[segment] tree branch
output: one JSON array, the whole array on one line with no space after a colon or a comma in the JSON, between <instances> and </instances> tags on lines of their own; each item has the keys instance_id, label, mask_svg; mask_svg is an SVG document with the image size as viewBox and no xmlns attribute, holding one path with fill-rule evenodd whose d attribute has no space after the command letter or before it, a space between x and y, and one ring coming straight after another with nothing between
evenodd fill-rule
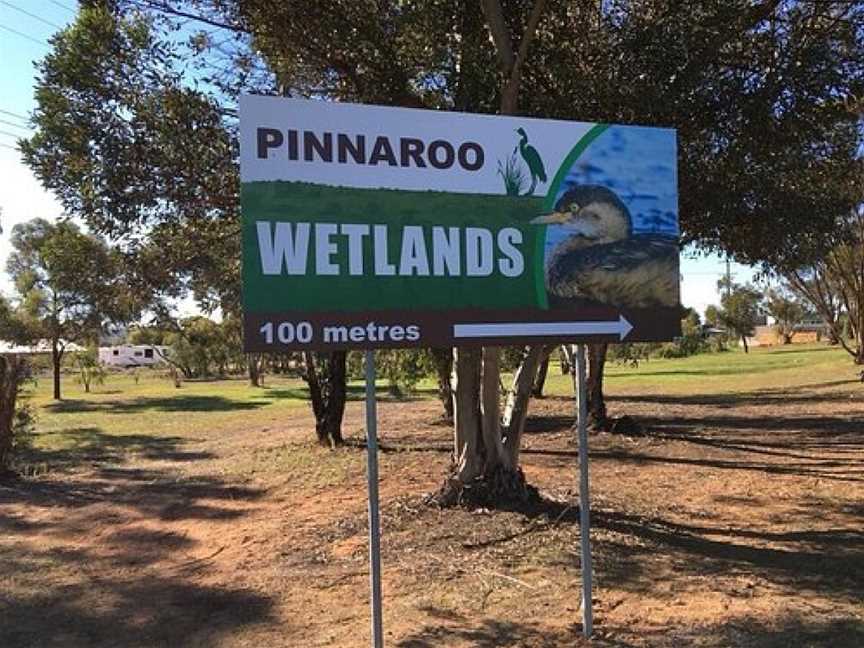
<instances>
[{"instance_id":1,"label":"tree branch","mask_svg":"<svg viewBox=\"0 0 864 648\"><path fill-rule=\"evenodd\" d=\"M523 63L527 57L529 48L536 35L537 28L545 8L546 0L536 0L528 19L511 75L511 82L517 82L521 81L521 71Z\"/></svg>"},{"instance_id":2,"label":"tree branch","mask_svg":"<svg viewBox=\"0 0 864 648\"><path fill-rule=\"evenodd\" d=\"M520 43L518 54L514 55L512 43L504 20L503 13L499 0L483 0L483 7L501 65L506 78L502 91L500 109L501 114L515 114L518 107L518 93L521 80L523 62L527 57L530 46L536 34L537 28L545 8L546 0L535 0L528 18Z\"/></svg>"},{"instance_id":3,"label":"tree branch","mask_svg":"<svg viewBox=\"0 0 864 648\"><path fill-rule=\"evenodd\" d=\"M508 29L505 22L501 5L499 0L482 0L482 6L496 50L503 73L509 77L514 65L514 53Z\"/></svg>"}]
</instances>

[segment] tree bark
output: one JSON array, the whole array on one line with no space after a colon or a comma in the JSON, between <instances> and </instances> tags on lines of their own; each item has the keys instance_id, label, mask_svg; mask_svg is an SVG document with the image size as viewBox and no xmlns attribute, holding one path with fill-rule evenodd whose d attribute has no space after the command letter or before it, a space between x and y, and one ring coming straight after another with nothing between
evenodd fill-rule
<instances>
[{"instance_id":1,"label":"tree bark","mask_svg":"<svg viewBox=\"0 0 864 648\"><path fill-rule=\"evenodd\" d=\"M433 348L430 350L435 362L438 385L438 396L444 409L444 419L449 422L453 422L453 395L451 387L451 375L453 368L453 354L450 348Z\"/></svg>"},{"instance_id":2,"label":"tree bark","mask_svg":"<svg viewBox=\"0 0 864 648\"><path fill-rule=\"evenodd\" d=\"M0 359L0 473L8 466L12 454L15 416L15 411L19 387L26 374L26 361L20 355L2 355Z\"/></svg>"},{"instance_id":3,"label":"tree bark","mask_svg":"<svg viewBox=\"0 0 864 648\"><path fill-rule=\"evenodd\" d=\"M746 337L745 335L742 335L741 338L745 354L749 353L749 349Z\"/></svg>"},{"instance_id":4,"label":"tree bark","mask_svg":"<svg viewBox=\"0 0 864 648\"><path fill-rule=\"evenodd\" d=\"M260 373L261 366L260 361L261 357L260 354L250 353L247 356L247 362L248 374L250 386L256 387L260 387Z\"/></svg>"},{"instance_id":5,"label":"tree bark","mask_svg":"<svg viewBox=\"0 0 864 648\"><path fill-rule=\"evenodd\" d=\"M588 344L587 348L588 356L588 374L587 381L588 403L588 425L595 429L606 429L609 424L603 389L603 380L608 344Z\"/></svg>"},{"instance_id":6,"label":"tree bark","mask_svg":"<svg viewBox=\"0 0 864 648\"><path fill-rule=\"evenodd\" d=\"M479 405L480 395L481 363L481 350L476 348L457 347L453 350L454 358L451 390L454 396L454 435L453 476L460 484L465 485L480 475L483 465L482 446L480 426L481 422Z\"/></svg>"},{"instance_id":7,"label":"tree bark","mask_svg":"<svg viewBox=\"0 0 864 648\"><path fill-rule=\"evenodd\" d=\"M52 356L53 378L53 400L61 400L61 364L63 352L63 347L55 337L52 341Z\"/></svg>"},{"instance_id":8,"label":"tree bark","mask_svg":"<svg viewBox=\"0 0 864 648\"><path fill-rule=\"evenodd\" d=\"M515 374L512 387L509 392L503 415L504 444L506 460L505 467L514 470L518 467L522 436L529 406L531 390L544 347L540 346L530 346L523 361Z\"/></svg>"},{"instance_id":9,"label":"tree bark","mask_svg":"<svg viewBox=\"0 0 864 648\"><path fill-rule=\"evenodd\" d=\"M543 398L543 392L550 362L551 354L555 347L550 346L545 348L539 366L536 377L533 384L531 392L532 397L539 398Z\"/></svg>"},{"instance_id":10,"label":"tree bark","mask_svg":"<svg viewBox=\"0 0 864 648\"><path fill-rule=\"evenodd\" d=\"M327 353L304 353L305 370L304 378L309 388L312 407L315 418L316 434L319 444L330 447L334 447L344 444L341 429L346 400L346 365L347 351L336 351Z\"/></svg>"},{"instance_id":11,"label":"tree bark","mask_svg":"<svg viewBox=\"0 0 864 648\"><path fill-rule=\"evenodd\" d=\"M500 377L500 351L498 347L483 347L481 354L482 362L481 393L480 397L482 438L485 455L484 460L484 472L489 475L498 466L505 462L504 450L501 431L500 404L500 393L499 389Z\"/></svg>"},{"instance_id":12,"label":"tree bark","mask_svg":"<svg viewBox=\"0 0 864 648\"><path fill-rule=\"evenodd\" d=\"M515 51L499 0L483 0L482 4L492 39L495 45L501 70L506 77L501 91L500 110L501 114L516 114L518 107L518 100L523 68L531 44L536 34L539 23L545 8L546 0L535 0L527 20L526 26L520 42L518 51Z\"/></svg>"},{"instance_id":13,"label":"tree bark","mask_svg":"<svg viewBox=\"0 0 864 648\"><path fill-rule=\"evenodd\" d=\"M571 359L569 353L570 345L560 345L559 348L559 358L561 369L561 375L571 375Z\"/></svg>"}]
</instances>

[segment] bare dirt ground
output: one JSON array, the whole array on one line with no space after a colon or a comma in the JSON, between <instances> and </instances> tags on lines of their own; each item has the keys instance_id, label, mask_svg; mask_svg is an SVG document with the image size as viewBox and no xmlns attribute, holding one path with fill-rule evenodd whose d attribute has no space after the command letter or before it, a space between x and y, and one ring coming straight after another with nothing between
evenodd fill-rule
<instances>
[{"instance_id":1,"label":"bare dirt ground","mask_svg":"<svg viewBox=\"0 0 864 648\"><path fill-rule=\"evenodd\" d=\"M345 428L355 445L331 452L310 444L310 417L306 409L274 426L215 432L204 440L150 437L119 458L110 452L83 457L75 469L0 485L0 646L368 646L368 580L361 406L351 403ZM777 646L864 647L864 401L859 385L841 380L782 391L760 391L732 397L632 395L611 399L611 413L636 415L648 428L645 437L594 435L591 440L596 646ZM584 645L580 636L577 484L570 399L554 396L534 403L523 456L525 474L551 501L536 512L437 510L424 505L421 498L437 486L449 462L449 429L437 423L438 405L431 401L380 404L381 476L386 643L404 648Z\"/></svg>"}]
</instances>

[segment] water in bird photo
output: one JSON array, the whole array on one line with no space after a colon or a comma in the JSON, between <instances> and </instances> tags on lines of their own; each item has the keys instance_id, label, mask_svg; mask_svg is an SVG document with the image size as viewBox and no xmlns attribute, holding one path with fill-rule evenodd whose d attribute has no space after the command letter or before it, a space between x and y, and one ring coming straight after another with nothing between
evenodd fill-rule
<instances>
[{"instance_id":1,"label":"water in bird photo","mask_svg":"<svg viewBox=\"0 0 864 648\"><path fill-rule=\"evenodd\" d=\"M576 159L557 188L551 208L531 221L546 226L544 267L546 288L550 306L557 307L598 304L627 308L672 307L679 305L677 170L674 165L676 143L673 131L625 126L612 126L603 131Z\"/></svg>"}]
</instances>

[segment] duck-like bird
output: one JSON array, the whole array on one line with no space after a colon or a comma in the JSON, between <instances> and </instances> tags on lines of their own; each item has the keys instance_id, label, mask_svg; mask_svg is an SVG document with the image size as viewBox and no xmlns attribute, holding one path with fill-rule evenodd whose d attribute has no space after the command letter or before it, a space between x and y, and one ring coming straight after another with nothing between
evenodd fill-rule
<instances>
[{"instance_id":1,"label":"duck-like bird","mask_svg":"<svg viewBox=\"0 0 864 648\"><path fill-rule=\"evenodd\" d=\"M531 176L531 185L525 195L533 195L538 180L543 183L547 183L547 178L544 166L541 157L535 148L528 144L528 137L526 131L520 127L516 131L521 137L519 144L519 150L521 156L527 165Z\"/></svg>"},{"instance_id":2,"label":"duck-like bird","mask_svg":"<svg viewBox=\"0 0 864 648\"><path fill-rule=\"evenodd\" d=\"M638 308L679 305L679 290L678 245L675 237L658 234L634 234L631 215L627 207L613 191L601 185L580 185L569 190L558 200L552 213L539 216L530 222L563 228L567 236L547 255L545 271L547 292L555 305L564 306L578 300L619 307Z\"/></svg>"}]
</instances>

